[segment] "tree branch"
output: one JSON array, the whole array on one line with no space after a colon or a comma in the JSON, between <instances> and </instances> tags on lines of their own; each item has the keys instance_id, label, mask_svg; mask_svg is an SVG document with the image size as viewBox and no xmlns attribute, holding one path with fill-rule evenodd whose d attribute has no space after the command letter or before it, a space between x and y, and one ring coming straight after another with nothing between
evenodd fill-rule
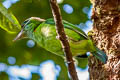
<instances>
[{"instance_id":1,"label":"tree branch","mask_svg":"<svg viewBox=\"0 0 120 80\"><path fill-rule=\"evenodd\" d=\"M56 1L57 0L50 0L50 3L53 15L56 26L56 31L59 39L60 39L62 46L63 50L64 50L67 62L68 66L68 68L70 75L72 79L73 80L78 80L78 78L74 63L73 59L72 58L72 53L71 53L69 44L66 36L64 31L64 27L62 23L62 19L59 7Z\"/></svg>"}]
</instances>

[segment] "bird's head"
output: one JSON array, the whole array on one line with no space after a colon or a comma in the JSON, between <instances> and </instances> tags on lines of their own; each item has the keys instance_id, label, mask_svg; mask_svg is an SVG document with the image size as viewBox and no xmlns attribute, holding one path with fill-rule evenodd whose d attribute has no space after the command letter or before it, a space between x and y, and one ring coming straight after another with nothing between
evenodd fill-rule
<instances>
[{"instance_id":1,"label":"bird's head","mask_svg":"<svg viewBox=\"0 0 120 80\"><path fill-rule=\"evenodd\" d=\"M45 21L46 20L36 17L33 17L26 19L22 24L21 26L22 28L18 35L16 37L13 41L14 41L30 36L28 35L32 35L33 31L40 25L40 23Z\"/></svg>"}]
</instances>

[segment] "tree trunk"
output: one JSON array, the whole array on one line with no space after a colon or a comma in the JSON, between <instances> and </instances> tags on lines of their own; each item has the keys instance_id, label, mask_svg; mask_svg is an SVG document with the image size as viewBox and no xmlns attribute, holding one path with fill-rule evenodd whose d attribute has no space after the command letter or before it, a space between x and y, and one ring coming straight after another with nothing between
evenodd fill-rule
<instances>
[{"instance_id":1,"label":"tree trunk","mask_svg":"<svg viewBox=\"0 0 120 80\"><path fill-rule=\"evenodd\" d=\"M120 80L120 0L91 0L91 1L93 5L92 13L93 27L93 33L92 38L94 42L97 46L98 48L102 50L107 54L108 58L108 60L106 64L101 63L101 62L94 57L92 55L89 59L89 66L90 80Z\"/></svg>"}]
</instances>

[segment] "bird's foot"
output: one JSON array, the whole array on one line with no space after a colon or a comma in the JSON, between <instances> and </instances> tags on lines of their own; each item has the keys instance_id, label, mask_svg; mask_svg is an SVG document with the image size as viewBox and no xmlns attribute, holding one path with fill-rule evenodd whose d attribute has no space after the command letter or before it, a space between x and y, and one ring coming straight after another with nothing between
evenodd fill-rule
<instances>
[{"instance_id":1,"label":"bird's foot","mask_svg":"<svg viewBox=\"0 0 120 80\"><path fill-rule=\"evenodd\" d=\"M59 36L55 36L57 37L55 38L59 40Z\"/></svg>"},{"instance_id":2,"label":"bird's foot","mask_svg":"<svg viewBox=\"0 0 120 80\"><path fill-rule=\"evenodd\" d=\"M76 61L65 61L65 63L70 64L70 63L74 63Z\"/></svg>"}]
</instances>

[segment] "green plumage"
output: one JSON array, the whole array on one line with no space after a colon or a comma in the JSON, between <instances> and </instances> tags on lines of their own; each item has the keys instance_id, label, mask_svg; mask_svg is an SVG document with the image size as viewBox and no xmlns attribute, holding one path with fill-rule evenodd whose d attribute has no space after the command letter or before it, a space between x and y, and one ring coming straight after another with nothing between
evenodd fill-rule
<instances>
[{"instance_id":1,"label":"green plumage","mask_svg":"<svg viewBox=\"0 0 120 80\"><path fill-rule=\"evenodd\" d=\"M38 18L33 17L28 19L23 23L23 28L22 33L23 31L25 35L31 39L33 39L35 41L42 47L49 51L58 55L63 55L64 53L62 49L62 47L60 43L60 42L61 41L56 38L57 34L56 32L54 20L52 19L43 20L39 20ZM63 22L65 33L69 42L71 51L72 51L73 56L82 55L86 54L86 52L92 52L94 56L95 56L99 59L104 63L106 63L107 59L107 57L105 53L101 51L96 47L95 47L93 43L85 33L80 29L74 25L68 22L63 20Z\"/></svg>"}]
</instances>

